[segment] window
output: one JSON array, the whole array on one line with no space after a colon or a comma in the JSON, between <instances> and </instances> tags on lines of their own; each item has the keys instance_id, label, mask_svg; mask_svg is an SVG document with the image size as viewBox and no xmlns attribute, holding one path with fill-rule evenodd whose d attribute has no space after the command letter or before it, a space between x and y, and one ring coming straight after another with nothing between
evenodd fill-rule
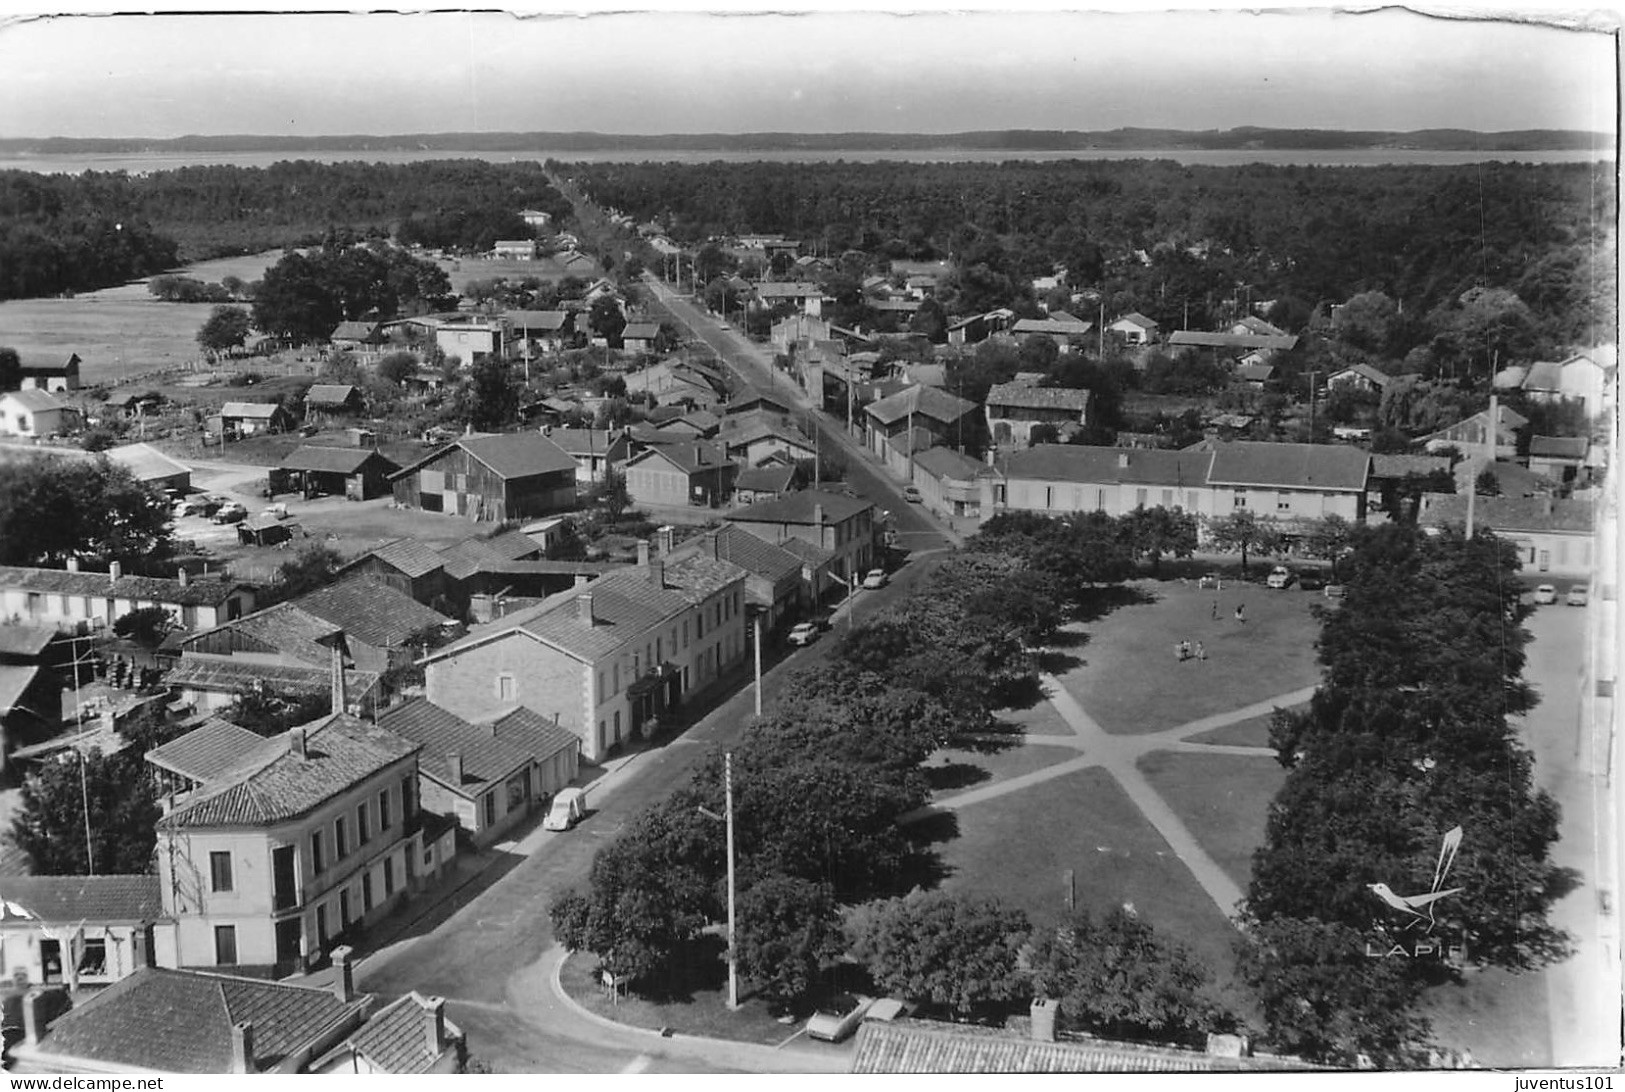
<instances>
[{"instance_id":1,"label":"window","mask_svg":"<svg viewBox=\"0 0 1625 1092\"><path fill-rule=\"evenodd\" d=\"M685 619L682 624L682 648L687 649L689 645L689 621Z\"/></svg>"},{"instance_id":2,"label":"window","mask_svg":"<svg viewBox=\"0 0 1625 1092\"><path fill-rule=\"evenodd\" d=\"M664 653L663 638L657 637L655 641L655 653L654 658L651 662L652 665L664 660Z\"/></svg>"},{"instance_id":3,"label":"window","mask_svg":"<svg viewBox=\"0 0 1625 1092\"><path fill-rule=\"evenodd\" d=\"M341 929L348 928L352 917L351 893L348 887L340 891L339 901Z\"/></svg>"},{"instance_id":4,"label":"window","mask_svg":"<svg viewBox=\"0 0 1625 1092\"><path fill-rule=\"evenodd\" d=\"M621 689L620 678L620 665L618 659L612 666L612 684L611 695L618 693Z\"/></svg>"},{"instance_id":5,"label":"window","mask_svg":"<svg viewBox=\"0 0 1625 1092\"><path fill-rule=\"evenodd\" d=\"M1233 500L1233 507L1238 508L1245 508L1247 504L1246 490L1242 489L1238 489L1234 491Z\"/></svg>"},{"instance_id":6,"label":"window","mask_svg":"<svg viewBox=\"0 0 1625 1092\"><path fill-rule=\"evenodd\" d=\"M324 869L323 846L321 833L319 830L312 833L310 837L310 856L313 873L319 873Z\"/></svg>"},{"instance_id":7,"label":"window","mask_svg":"<svg viewBox=\"0 0 1625 1092\"><path fill-rule=\"evenodd\" d=\"M487 827L494 825L496 818L496 797L494 792L486 794L484 798L484 809L485 815L484 822Z\"/></svg>"},{"instance_id":8,"label":"window","mask_svg":"<svg viewBox=\"0 0 1625 1092\"><path fill-rule=\"evenodd\" d=\"M416 811L413 801L413 780L409 777L402 780L401 785L402 815L409 822L414 815Z\"/></svg>"},{"instance_id":9,"label":"window","mask_svg":"<svg viewBox=\"0 0 1625 1092\"><path fill-rule=\"evenodd\" d=\"M1144 509L1148 498L1148 490L1143 488L1136 488L1136 508Z\"/></svg>"},{"instance_id":10,"label":"window","mask_svg":"<svg viewBox=\"0 0 1625 1092\"><path fill-rule=\"evenodd\" d=\"M393 894L395 884L394 869L394 862L393 858L386 858L383 863L384 892L387 897Z\"/></svg>"},{"instance_id":11,"label":"window","mask_svg":"<svg viewBox=\"0 0 1625 1092\"><path fill-rule=\"evenodd\" d=\"M1161 506L1170 509L1174 506L1174 491L1169 489L1165 489L1161 491Z\"/></svg>"},{"instance_id":12,"label":"window","mask_svg":"<svg viewBox=\"0 0 1625 1092\"><path fill-rule=\"evenodd\" d=\"M226 851L213 851L209 853L211 882L211 890L215 892L231 892L233 888L233 880L231 854Z\"/></svg>"},{"instance_id":13,"label":"window","mask_svg":"<svg viewBox=\"0 0 1625 1092\"><path fill-rule=\"evenodd\" d=\"M1052 487L1044 487L1044 506L1046 509L1054 507L1053 500L1053 495L1054 491Z\"/></svg>"},{"instance_id":14,"label":"window","mask_svg":"<svg viewBox=\"0 0 1625 1092\"><path fill-rule=\"evenodd\" d=\"M503 674L498 677L497 682L498 698L500 702L509 703L515 701L515 681L513 675Z\"/></svg>"},{"instance_id":15,"label":"window","mask_svg":"<svg viewBox=\"0 0 1625 1092\"><path fill-rule=\"evenodd\" d=\"M106 974L106 939L84 939L77 970L79 974L98 976Z\"/></svg>"},{"instance_id":16,"label":"window","mask_svg":"<svg viewBox=\"0 0 1625 1092\"><path fill-rule=\"evenodd\" d=\"M369 913L373 907L373 889L371 872L367 871L362 874L361 878L363 914Z\"/></svg>"},{"instance_id":17,"label":"window","mask_svg":"<svg viewBox=\"0 0 1625 1092\"><path fill-rule=\"evenodd\" d=\"M235 965L238 961L235 926L223 925L214 927L215 948L217 965Z\"/></svg>"},{"instance_id":18,"label":"window","mask_svg":"<svg viewBox=\"0 0 1625 1092\"><path fill-rule=\"evenodd\" d=\"M601 746L607 745L606 726L606 722L601 719L598 723L598 738Z\"/></svg>"},{"instance_id":19,"label":"window","mask_svg":"<svg viewBox=\"0 0 1625 1092\"><path fill-rule=\"evenodd\" d=\"M601 670L597 675L597 691L598 701L603 702L606 697L606 676Z\"/></svg>"},{"instance_id":20,"label":"window","mask_svg":"<svg viewBox=\"0 0 1625 1092\"><path fill-rule=\"evenodd\" d=\"M1291 494L1283 492L1277 495L1276 507L1278 511L1289 511L1291 508Z\"/></svg>"},{"instance_id":21,"label":"window","mask_svg":"<svg viewBox=\"0 0 1625 1092\"><path fill-rule=\"evenodd\" d=\"M325 905L321 905L316 908L316 914L315 918L317 943L319 947L325 947L328 938L327 909Z\"/></svg>"},{"instance_id":22,"label":"window","mask_svg":"<svg viewBox=\"0 0 1625 1092\"><path fill-rule=\"evenodd\" d=\"M704 615L703 610L695 617L695 622L696 626L695 633L696 640L703 639L704 629ZM685 631L685 647L687 642L687 637Z\"/></svg>"},{"instance_id":23,"label":"window","mask_svg":"<svg viewBox=\"0 0 1625 1092\"><path fill-rule=\"evenodd\" d=\"M345 821L343 817L339 817L335 821L334 829L335 833L335 859L341 859L347 854L348 850L346 834Z\"/></svg>"},{"instance_id":24,"label":"window","mask_svg":"<svg viewBox=\"0 0 1625 1092\"><path fill-rule=\"evenodd\" d=\"M378 801L379 821L381 830L387 830L390 825L389 795L387 788L379 792Z\"/></svg>"},{"instance_id":25,"label":"window","mask_svg":"<svg viewBox=\"0 0 1625 1092\"><path fill-rule=\"evenodd\" d=\"M618 711L613 714L614 741L618 743L621 738L621 712Z\"/></svg>"},{"instance_id":26,"label":"window","mask_svg":"<svg viewBox=\"0 0 1625 1092\"><path fill-rule=\"evenodd\" d=\"M367 803L363 802L357 806L357 837L358 845L364 845L370 838Z\"/></svg>"},{"instance_id":27,"label":"window","mask_svg":"<svg viewBox=\"0 0 1625 1092\"><path fill-rule=\"evenodd\" d=\"M443 496L439 493L420 491L420 507L423 511L439 513L443 511Z\"/></svg>"}]
</instances>

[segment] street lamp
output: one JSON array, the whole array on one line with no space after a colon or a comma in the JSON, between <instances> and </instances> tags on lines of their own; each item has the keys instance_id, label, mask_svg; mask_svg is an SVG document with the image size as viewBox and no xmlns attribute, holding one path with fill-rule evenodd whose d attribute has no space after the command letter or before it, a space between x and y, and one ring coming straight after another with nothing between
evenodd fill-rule
<instances>
[{"instance_id":1,"label":"street lamp","mask_svg":"<svg viewBox=\"0 0 1625 1092\"><path fill-rule=\"evenodd\" d=\"M702 806L697 808L698 812L708 818L725 823L726 831L728 906L727 943L728 975L728 1009L733 1010L739 1007L737 979L736 927L734 814L731 773L731 751L724 755L725 815L721 816Z\"/></svg>"}]
</instances>

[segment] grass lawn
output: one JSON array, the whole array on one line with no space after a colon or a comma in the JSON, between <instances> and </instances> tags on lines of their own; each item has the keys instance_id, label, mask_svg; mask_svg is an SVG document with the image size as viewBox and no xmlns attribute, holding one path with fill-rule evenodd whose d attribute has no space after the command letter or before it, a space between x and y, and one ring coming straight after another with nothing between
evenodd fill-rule
<instances>
[{"instance_id":1,"label":"grass lawn","mask_svg":"<svg viewBox=\"0 0 1625 1092\"><path fill-rule=\"evenodd\" d=\"M1138 767L1207 852L1232 880L1245 890L1250 878L1250 866L1253 851L1264 842L1268 805L1286 778L1286 771L1271 758L1228 755L1204 755L1185 752L1157 751L1140 758Z\"/></svg>"},{"instance_id":2,"label":"grass lawn","mask_svg":"<svg viewBox=\"0 0 1625 1092\"><path fill-rule=\"evenodd\" d=\"M1190 737L1188 741L1216 745L1269 746L1269 733L1270 715L1266 714L1224 726ZM1289 708L1301 709L1306 707L1300 705Z\"/></svg>"},{"instance_id":3,"label":"grass lawn","mask_svg":"<svg viewBox=\"0 0 1625 1092\"><path fill-rule=\"evenodd\" d=\"M937 798L1003 781L1078 757L1080 752L1074 749L1048 745L1022 743L999 751L985 752L961 748L947 748L940 751L927 762L924 769Z\"/></svg>"},{"instance_id":4,"label":"grass lawn","mask_svg":"<svg viewBox=\"0 0 1625 1092\"><path fill-rule=\"evenodd\" d=\"M1232 944L1236 931L1110 775L1100 769L1085 769L955 812L960 835L940 846L940 855L950 874L942 886L944 890L990 895L1024 910L1040 926L1057 922L1065 913L1065 870L1074 871L1077 904L1098 913L1129 903L1162 934L1186 943L1207 964L1233 1004L1244 1005L1234 989Z\"/></svg>"},{"instance_id":5,"label":"grass lawn","mask_svg":"<svg viewBox=\"0 0 1625 1092\"><path fill-rule=\"evenodd\" d=\"M657 1030L669 1027L675 1033L771 1045L781 1043L797 1031L802 1021L784 1025L769 1014L765 1003L750 996L746 983L740 983L741 1003L739 1010L729 1011L726 1005L726 978L720 962L715 984L694 991L689 998L658 1002L627 993L615 1000L593 975L597 959L590 953L571 954L562 967L561 982L567 994L592 1012L626 1025Z\"/></svg>"},{"instance_id":6,"label":"grass lawn","mask_svg":"<svg viewBox=\"0 0 1625 1092\"><path fill-rule=\"evenodd\" d=\"M1474 1065L1486 1068L1541 1068L1551 1066L1550 1024L1547 983L1542 973L1513 974L1500 968L1468 971L1463 984L1437 987L1425 994L1420 1012L1431 1019L1435 1041L1445 1048L1470 1051Z\"/></svg>"},{"instance_id":7,"label":"grass lawn","mask_svg":"<svg viewBox=\"0 0 1625 1092\"><path fill-rule=\"evenodd\" d=\"M1166 729L1224 710L1242 707L1319 681L1314 645L1319 628L1309 609L1320 597L1294 590L1272 591L1255 584L1226 584L1222 592L1198 590L1194 583L1146 581L1139 586L1154 597L1154 602L1124 606L1089 626L1090 640L1077 652L1082 662L1059 677L1075 698L1108 731L1132 735ZM1204 643L1207 660L1177 663L1172 651L1179 640ZM1238 623L1232 615L1238 605L1246 605L1246 623Z\"/></svg>"}]
</instances>

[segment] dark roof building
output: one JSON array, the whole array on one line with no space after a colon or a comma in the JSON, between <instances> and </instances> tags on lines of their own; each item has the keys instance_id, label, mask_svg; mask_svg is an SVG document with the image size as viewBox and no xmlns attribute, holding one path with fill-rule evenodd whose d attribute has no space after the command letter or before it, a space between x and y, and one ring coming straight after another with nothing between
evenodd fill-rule
<instances>
[{"instance_id":1,"label":"dark roof building","mask_svg":"<svg viewBox=\"0 0 1625 1092\"><path fill-rule=\"evenodd\" d=\"M464 437L391 475L396 501L403 506L496 522L538 516L575 506L576 459L538 431L492 435Z\"/></svg>"},{"instance_id":2,"label":"dark roof building","mask_svg":"<svg viewBox=\"0 0 1625 1092\"><path fill-rule=\"evenodd\" d=\"M128 922L150 921L164 915L158 877L154 875L116 875L86 876L68 875L64 876L6 876L0 890L0 919L25 918L43 923Z\"/></svg>"}]
</instances>

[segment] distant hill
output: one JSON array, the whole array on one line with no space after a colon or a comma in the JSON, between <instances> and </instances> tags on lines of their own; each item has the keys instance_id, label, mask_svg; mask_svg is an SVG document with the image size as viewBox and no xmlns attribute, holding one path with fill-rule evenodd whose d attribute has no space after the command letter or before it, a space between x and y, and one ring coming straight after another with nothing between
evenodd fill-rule
<instances>
[{"instance_id":1,"label":"distant hill","mask_svg":"<svg viewBox=\"0 0 1625 1092\"><path fill-rule=\"evenodd\" d=\"M167 139L121 138L0 138L0 155L51 155L162 152L378 152L393 151L543 152L656 151L945 151L960 150L1059 151L1101 149L1160 151L1211 149L1337 150L1366 148L1498 152L1578 150L1612 151L1616 139L1610 134L1572 130L1530 130L1483 132L1459 129L1433 129L1404 132L1244 127L1223 130L1189 130L1125 128L1103 131L1039 130L990 130L946 134L853 132L849 133L607 134L590 132L466 133L325 136L193 135Z\"/></svg>"}]
</instances>

